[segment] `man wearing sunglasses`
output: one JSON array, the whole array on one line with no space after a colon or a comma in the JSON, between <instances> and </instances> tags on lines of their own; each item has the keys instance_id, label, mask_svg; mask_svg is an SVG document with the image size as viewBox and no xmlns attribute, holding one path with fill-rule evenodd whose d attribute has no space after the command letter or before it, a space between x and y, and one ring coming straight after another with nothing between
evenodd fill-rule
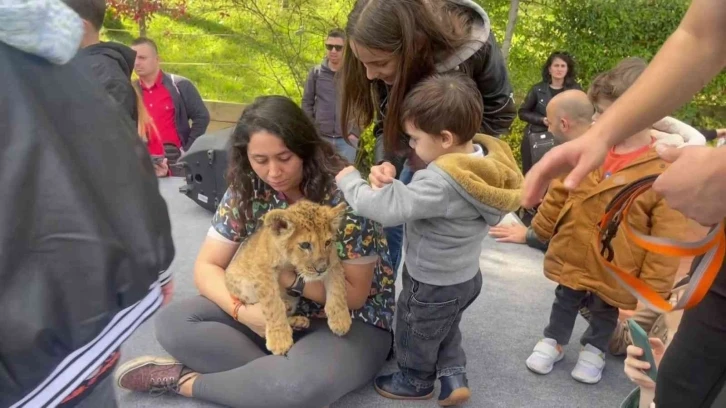
<instances>
[{"instance_id":1,"label":"man wearing sunglasses","mask_svg":"<svg viewBox=\"0 0 726 408\"><path fill-rule=\"evenodd\" d=\"M302 100L302 108L315 122L323 138L332 144L336 151L352 163L355 161L359 131L355 127L348 138L349 144L342 135L336 87L334 78L342 63L345 40L345 35L342 30L337 28L330 31L325 41L326 55L321 64L314 67L310 72L307 79Z\"/></svg>"}]
</instances>

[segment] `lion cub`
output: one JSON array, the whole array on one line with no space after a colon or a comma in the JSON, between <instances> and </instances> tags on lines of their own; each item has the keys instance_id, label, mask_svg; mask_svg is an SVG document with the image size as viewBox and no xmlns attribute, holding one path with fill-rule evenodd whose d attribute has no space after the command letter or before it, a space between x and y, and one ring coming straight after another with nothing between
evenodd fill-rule
<instances>
[{"instance_id":1,"label":"lion cub","mask_svg":"<svg viewBox=\"0 0 726 408\"><path fill-rule=\"evenodd\" d=\"M300 299L287 295L279 286L278 279L282 270L293 269L307 282L323 281L326 289L326 300L325 309L331 331L340 336L347 334L352 322L347 305L345 276L336 250L335 241L347 204L341 204L335 207L322 206L308 201L300 201L283 210L277 209L269 211L264 218L264 225L249 238L231 262L226 271L226 285L230 293L246 305L259 302L266 319L266 348L276 355L284 355L293 345L292 328L308 328L310 323L308 318L303 316L292 316Z\"/></svg>"}]
</instances>

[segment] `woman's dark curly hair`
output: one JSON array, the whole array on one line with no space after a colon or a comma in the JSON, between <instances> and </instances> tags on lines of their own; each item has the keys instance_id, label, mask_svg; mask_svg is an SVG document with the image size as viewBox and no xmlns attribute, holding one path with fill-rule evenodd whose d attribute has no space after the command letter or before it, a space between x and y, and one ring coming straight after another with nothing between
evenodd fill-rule
<instances>
[{"instance_id":1,"label":"woman's dark curly hair","mask_svg":"<svg viewBox=\"0 0 726 408\"><path fill-rule=\"evenodd\" d=\"M567 88L576 84L576 64L573 58L569 53L562 51L554 51L548 58L542 68L542 81L550 85L552 81L551 75L548 70L556 58L563 60L567 65L567 72L564 80L564 84Z\"/></svg>"},{"instance_id":2,"label":"woman's dark curly hair","mask_svg":"<svg viewBox=\"0 0 726 408\"><path fill-rule=\"evenodd\" d=\"M303 195L308 199L315 202L321 202L334 182L335 175L348 163L335 152L332 146L320 137L315 126L299 106L287 97L279 96L262 96L257 98L243 112L232 135L230 149L230 161L227 177L231 189L237 194L243 207L248 202L253 189L253 182L260 180L252 169L247 153L247 148L252 135L260 131L265 131L278 136L289 150L303 160L303 176L300 188Z\"/></svg>"}]
</instances>

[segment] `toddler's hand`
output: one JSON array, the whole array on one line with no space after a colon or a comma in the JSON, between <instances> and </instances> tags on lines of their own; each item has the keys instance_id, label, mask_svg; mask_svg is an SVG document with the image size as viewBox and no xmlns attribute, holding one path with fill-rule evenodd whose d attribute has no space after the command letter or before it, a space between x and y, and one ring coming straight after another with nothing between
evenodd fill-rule
<instances>
[{"instance_id":1,"label":"toddler's hand","mask_svg":"<svg viewBox=\"0 0 726 408\"><path fill-rule=\"evenodd\" d=\"M522 244L526 243L527 227L516 223L510 223L512 224L492 227L490 228L489 235L495 238L497 242L514 243Z\"/></svg>"},{"instance_id":2,"label":"toddler's hand","mask_svg":"<svg viewBox=\"0 0 726 408\"><path fill-rule=\"evenodd\" d=\"M377 189L381 188L386 185L392 183L394 178L396 175L396 169L391 163L387 162L383 162L382 164L378 165L372 167L369 176L369 183L373 189Z\"/></svg>"},{"instance_id":3,"label":"toddler's hand","mask_svg":"<svg viewBox=\"0 0 726 408\"><path fill-rule=\"evenodd\" d=\"M335 178L336 182L338 182L343 178L357 169L353 166L347 166L338 173Z\"/></svg>"}]
</instances>

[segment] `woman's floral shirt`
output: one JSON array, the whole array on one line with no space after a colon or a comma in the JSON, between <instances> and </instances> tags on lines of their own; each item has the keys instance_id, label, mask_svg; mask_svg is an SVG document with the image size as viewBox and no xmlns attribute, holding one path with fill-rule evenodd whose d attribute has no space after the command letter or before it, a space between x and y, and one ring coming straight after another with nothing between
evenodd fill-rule
<instances>
[{"instance_id":1,"label":"woman's floral shirt","mask_svg":"<svg viewBox=\"0 0 726 408\"><path fill-rule=\"evenodd\" d=\"M391 331L395 305L395 272L390 264L386 239L381 225L356 214L348 206L345 219L340 228L337 243L338 256L343 261L372 256L377 256L374 274L368 298L364 306L351 312L353 318ZM237 243L242 243L262 225L263 216L272 209L283 209L289 206L284 195L275 191L255 177L252 198L245 208L241 208L240 200L235 192L228 189L213 218L212 223L214 230L227 240ZM310 317L325 317L323 306L310 300L302 298L297 313ZM343 195L334 185L320 204L334 206L344 201Z\"/></svg>"}]
</instances>

